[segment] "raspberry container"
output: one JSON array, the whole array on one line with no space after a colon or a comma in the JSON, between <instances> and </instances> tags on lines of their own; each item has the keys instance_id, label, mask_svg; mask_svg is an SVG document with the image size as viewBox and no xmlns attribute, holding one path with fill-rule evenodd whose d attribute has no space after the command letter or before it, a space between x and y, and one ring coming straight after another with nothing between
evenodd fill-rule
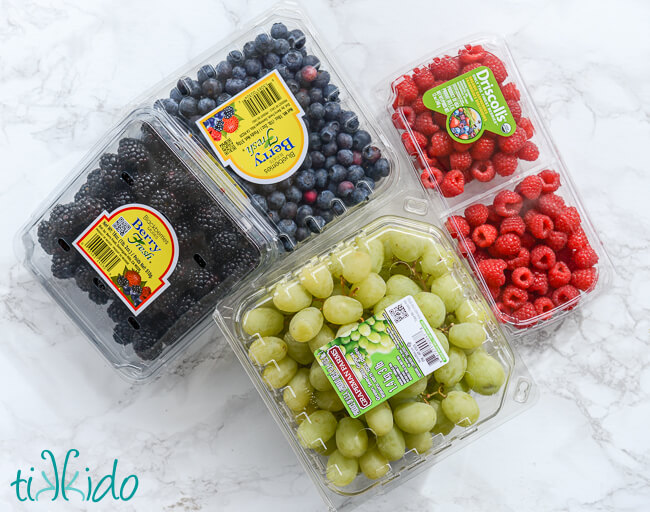
<instances>
[{"instance_id":1,"label":"raspberry container","mask_svg":"<svg viewBox=\"0 0 650 512\"><path fill-rule=\"evenodd\" d=\"M439 208L440 219L458 242L458 249L468 260L486 297L497 317L513 334L540 327L563 318L569 310L593 297L608 285L612 267L567 170L534 105L504 40L495 36L471 37L439 50L409 66L382 88L393 127L389 130L411 162L415 175Z\"/></svg>"},{"instance_id":2,"label":"raspberry container","mask_svg":"<svg viewBox=\"0 0 650 512\"><path fill-rule=\"evenodd\" d=\"M172 121L179 132L188 135L214 162L215 167L230 174L278 234L287 250L293 250L296 244L322 231L333 222L386 191L394 179L393 157L383 137L375 128L376 124L342 75L305 14L292 4L280 4L250 23L248 27L218 44L153 88L140 101L159 109Z\"/></svg>"},{"instance_id":3,"label":"raspberry container","mask_svg":"<svg viewBox=\"0 0 650 512\"><path fill-rule=\"evenodd\" d=\"M242 278L268 266L282 249L278 241L239 190L214 168L194 146L170 132L166 118L154 109L139 109L130 114L101 140L19 232L16 247L25 265L113 367L130 380L144 380L182 351L210 324L210 314L218 300Z\"/></svg>"}]
</instances>

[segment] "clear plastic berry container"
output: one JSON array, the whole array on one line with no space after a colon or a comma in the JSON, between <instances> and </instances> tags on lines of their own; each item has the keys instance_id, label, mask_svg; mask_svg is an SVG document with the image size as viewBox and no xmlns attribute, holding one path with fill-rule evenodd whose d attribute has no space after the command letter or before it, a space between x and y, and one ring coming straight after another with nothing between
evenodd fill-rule
<instances>
[{"instance_id":1,"label":"clear plastic berry container","mask_svg":"<svg viewBox=\"0 0 650 512\"><path fill-rule=\"evenodd\" d=\"M296 245L387 190L393 180L394 166L391 152L368 112L341 73L303 11L281 4L250 23L247 27L218 44L156 86L142 100L164 112L181 132L191 135L194 142L214 159L215 167L229 173L278 233L287 250L293 250Z\"/></svg>"},{"instance_id":2,"label":"clear plastic berry container","mask_svg":"<svg viewBox=\"0 0 650 512\"><path fill-rule=\"evenodd\" d=\"M16 246L25 265L116 370L131 380L144 380L184 349L210 324L209 315L217 301L241 279L270 262L281 249L263 222L235 188L220 176L208 176L209 166L201 154L169 131L166 119L153 109L140 109L130 114L95 146L19 232Z\"/></svg>"},{"instance_id":3,"label":"clear plastic berry container","mask_svg":"<svg viewBox=\"0 0 650 512\"><path fill-rule=\"evenodd\" d=\"M330 510L348 510L374 494L382 493L447 456L533 402L535 386L509 344L466 266L443 231L423 221L427 209L415 210L416 198L382 207L381 213L401 211L402 215L381 216L358 230L346 222L347 228L328 233L321 242L298 250L262 284L243 285L238 294L222 300L214 316L291 446L315 484ZM398 337L386 337L389 321L382 315L394 305L413 300L421 308L429 328L445 350L447 362L431 373L415 374L401 381L404 388L361 410L347 409L357 403L345 397L346 405L334 389L338 373L325 374L324 352L338 343L349 366L364 384L372 381L357 373L363 363L379 370L386 353L395 354ZM407 342L410 353L423 363L429 353L422 346L417 332ZM462 400L470 409L455 409L454 401ZM465 328L474 333L466 337L460 334Z\"/></svg>"}]
</instances>

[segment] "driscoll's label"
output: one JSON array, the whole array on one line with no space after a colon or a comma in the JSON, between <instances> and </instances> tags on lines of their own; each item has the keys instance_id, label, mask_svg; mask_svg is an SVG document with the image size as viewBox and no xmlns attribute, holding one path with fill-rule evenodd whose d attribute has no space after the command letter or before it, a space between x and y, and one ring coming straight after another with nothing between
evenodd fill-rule
<instances>
[{"instance_id":1,"label":"driscoll's label","mask_svg":"<svg viewBox=\"0 0 650 512\"><path fill-rule=\"evenodd\" d=\"M308 131L302 119L305 113L277 71L268 74L196 122L201 132L212 147L223 164L229 166L239 175L246 180L255 183L275 183L286 179L299 169L307 153L308 147Z\"/></svg>"},{"instance_id":2,"label":"driscoll's label","mask_svg":"<svg viewBox=\"0 0 650 512\"><path fill-rule=\"evenodd\" d=\"M103 278L106 283L122 300L127 307L136 315L146 308L169 284L168 279L176 267L178 256L178 242L174 229L164 216L151 207L141 204L129 204L116 209L110 215L104 211L72 244Z\"/></svg>"},{"instance_id":3,"label":"driscoll's label","mask_svg":"<svg viewBox=\"0 0 650 512\"><path fill-rule=\"evenodd\" d=\"M348 332L315 351L315 356L351 416L357 417L449 362L448 356L413 298L408 296L385 309L383 313L372 316Z\"/></svg>"},{"instance_id":4,"label":"driscoll's label","mask_svg":"<svg viewBox=\"0 0 650 512\"><path fill-rule=\"evenodd\" d=\"M431 110L447 115L447 130L450 136L455 140L462 143L472 143L486 130L502 136L509 136L513 134L516 128L516 123L509 109L499 86L490 69L485 66L481 66L424 93L423 98L424 105Z\"/></svg>"}]
</instances>

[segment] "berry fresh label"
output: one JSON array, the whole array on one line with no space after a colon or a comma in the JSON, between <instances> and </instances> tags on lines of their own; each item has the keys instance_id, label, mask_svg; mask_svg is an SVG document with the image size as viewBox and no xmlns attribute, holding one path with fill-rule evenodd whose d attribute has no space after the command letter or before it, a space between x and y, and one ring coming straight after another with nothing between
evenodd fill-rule
<instances>
[{"instance_id":1,"label":"berry fresh label","mask_svg":"<svg viewBox=\"0 0 650 512\"><path fill-rule=\"evenodd\" d=\"M424 376L428 375L448 362L448 356L412 296L407 296L385 309L383 313L372 316L348 332L315 351L315 356L350 415L357 417L393 396Z\"/></svg>"},{"instance_id":2,"label":"berry fresh label","mask_svg":"<svg viewBox=\"0 0 650 512\"><path fill-rule=\"evenodd\" d=\"M167 279L175 268L178 258L178 243L176 235L170 223L156 210L148 206L140 204L129 204L116 209L110 215L104 211L72 244L103 278L106 283L136 315L146 308L169 284Z\"/></svg>"},{"instance_id":3,"label":"berry fresh label","mask_svg":"<svg viewBox=\"0 0 650 512\"><path fill-rule=\"evenodd\" d=\"M485 66L481 66L425 92L423 96L423 103L429 109L447 116L447 130L452 139L462 143L471 143L478 139L485 130L506 137L512 135L516 128L516 122L504 98L499 85L490 69Z\"/></svg>"},{"instance_id":4,"label":"berry fresh label","mask_svg":"<svg viewBox=\"0 0 650 512\"><path fill-rule=\"evenodd\" d=\"M308 147L308 131L302 119L305 113L278 72L274 70L211 112L195 122L208 142L216 151L218 157L224 165L228 165L245 180L259 184L279 182L294 174L300 167L307 153Z\"/></svg>"}]
</instances>

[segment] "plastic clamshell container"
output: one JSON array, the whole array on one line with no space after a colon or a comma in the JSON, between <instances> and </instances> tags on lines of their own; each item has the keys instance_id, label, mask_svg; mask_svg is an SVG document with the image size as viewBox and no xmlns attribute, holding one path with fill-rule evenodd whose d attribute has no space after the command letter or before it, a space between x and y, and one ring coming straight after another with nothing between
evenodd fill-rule
<instances>
[{"instance_id":1,"label":"plastic clamshell container","mask_svg":"<svg viewBox=\"0 0 650 512\"><path fill-rule=\"evenodd\" d=\"M513 190L525 178L545 170L553 170L559 174L561 185L555 194L563 198L566 205L576 207L581 220L580 226L596 256L594 285L579 290L579 294L561 303L554 302L553 307L522 319L507 309L496 305L501 301L494 288L490 288L476 267L480 259L501 257L481 250L474 252L474 243L470 242L474 226L467 237L460 237L458 244L460 252L467 257L485 296L498 318L513 335L548 326L566 317L569 312L597 295L600 290L606 288L611 278L612 264L591 222L569 173L542 120L522 79L505 41L496 35L471 36L438 50L406 67L400 74L390 80L387 104L393 127L392 134L401 136L401 145L423 187L440 208L440 219L453 231L463 230L453 216L463 216L466 207L476 204L491 205L498 193L506 189ZM411 113L404 108L412 105L400 98L400 85L418 70L440 70L441 63L456 61L457 69L444 79L437 77L436 86L464 73L464 66L488 65L496 77L506 76L499 85L511 111L518 113L517 129L524 128L529 139L540 152L534 160L528 160L515 153L516 165L503 175L495 170L493 179L481 181L472 177L471 166L487 164L495 167L495 154L502 153L499 142L507 138L484 132L469 148L472 164L463 172L466 181L463 193L452 196L444 195L437 180L426 180L433 167L441 168L444 176L449 171L448 156L431 161L426 149L417 145L416 122L407 122ZM486 138L494 140L494 150L488 160L480 160L472 156L475 146ZM444 116L422 106L418 107L422 115L431 115L432 120L442 125ZM577 251L566 249L563 258L573 268L571 255ZM507 281L500 289L511 283L511 267L506 272ZM465 145L453 141L453 154ZM537 239L528 249L544 244L544 239ZM523 211L531 207L532 201L525 200ZM446 126L439 126L438 132L446 132ZM386 87L382 86L382 94L386 97ZM533 299L546 294L529 295ZM491 61L484 61L489 54ZM464 54L466 62L460 62Z\"/></svg>"},{"instance_id":2,"label":"plastic clamshell container","mask_svg":"<svg viewBox=\"0 0 650 512\"><path fill-rule=\"evenodd\" d=\"M241 279L258 269L266 267L282 249L266 225L236 188L219 174L208 175L212 169L192 146L169 132L166 119L153 109L139 109L127 116L95 146L18 233L16 248L26 266L111 365L129 380L141 381L150 377L165 364L182 351L210 325L210 313L218 300ZM116 245L106 241L106 233L113 234Z\"/></svg>"},{"instance_id":3,"label":"plastic clamshell container","mask_svg":"<svg viewBox=\"0 0 650 512\"><path fill-rule=\"evenodd\" d=\"M314 482L330 510L346 510L359 505L361 501L398 484L453 452L534 402L535 387L523 364L515 355L466 266L456 253L446 234L432 225L410 218L390 215L377 218L361 229L346 231L343 239L331 239L337 234L329 233L330 242L318 244L321 248L306 254L307 247L299 249L289 263L273 272L268 283L262 287L243 285L239 294L227 298L220 302L215 313L215 319L307 472ZM384 475L376 479L370 479L360 472L349 485L337 486L327 477L328 457L303 446L298 432L299 424L312 421L310 416L317 408L317 387L304 410L296 412L289 407L283 397L296 395L288 380L274 382L264 371L282 373L290 365L292 374L311 367L314 357L309 343L298 343L287 335L293 313L280 312L274 305L274 291L279 287L299 283L301 271L308 272L319 264L324 264L335 273L347 254L356 250L372 252L369 247L378 240L384 252L384 242L395 233L406 233L423 244L437 247L442 257L435 271L438 276L452 277L455 284L446 299L457 305L469 300L474 304L474 312L464 318L467 322L484 315L483 328L487 337L481 347L503 368L503 383L490 395L480 395L470 390L480 409L480 417L470 426L465 428L442 422L433 429L439 431L431 433L431 448L421 454L413 447L406 447L404 454L390 463ZM265 335L285 339L289 354L280 353L261 366L248 355L251 344L267 343L270 339L261 337L258 331L253 334L246 315L260 307L273 309L274 322L264 323ZM386 252L384 261L372 256L373 265L381 266L380 275L405 273L409 276L418 263L400 264ZM441 390L431 373L425 392L431 401ZM322 449L330 453L336 443L335 435L327 439L321 439ZM370 445L376 436L361 415ZM338 421L348 415L340 403L340 410L333 413ZM446 330L454 319L448 316L440 329ZM281 362L293 356L298 359L297 365ZM312 305L322 309L322 299L314 298ZM348 286L343 278L336 277L333 282ZM329 323L325 321L335 333L340 326ZM371 314L371 307L364 311L364 317ZM426 281L428 276L419 274L419 278ZM329 469L336 473L337 466ZM272 382L276 389L266 382Z\"/></svg>"},{"instance_id":4,"label":"plastic clamshell container","mask_svg":"<svg viewBox=\"0 0 650 512\"><path fill-rule=\"evenodd\" d=\"M294 4L281 3L251 22L248 27L224 40L153 88L140 100L159 109L212 158L216 167L232 176L278 233L288 251L293 250L296 245L372 199L384 194L395 180L394 156L384 137L376 129L377 124L341 72L303 11ZM244 118L237 123L247 128L249 135L234 139L252 148L241 171L235 172L235 159L229 164L229 154L219 154L215 147L239 136L236 127L223 125L230 96L241 95L254 99L259 85L270 77L275 72L277 90L289 89L292 99L299 107L307 135L301 144L296 144L296 155L304 151L305 157L297 172L273 183L256 174L253 182L245 175L255 170L257 160L267 159L268 149L279 134L280 141L285 134L277 130L267 137L266 127L280 126L261 121L237 102L235 115ZM212 111L220 121L218 140L209 142L195 122ZM278 49L255 57L255 40L269 37ZM307 62L318 70L316 80L298 77ZM285 64L287 52L297 52L303 65ZM270 109L281 103L256 98L257 105ZM283 24L289 32L276 40L272 38L283 31L273 24ZM273 163L285 153L281 147L269 162ZM245 54L245 60L238 63L238 52ZM337 127L334 131L325 133L326 126ZM240 89L244 83L246 88L243 94Z\"/></svg>"}]
</instances>

